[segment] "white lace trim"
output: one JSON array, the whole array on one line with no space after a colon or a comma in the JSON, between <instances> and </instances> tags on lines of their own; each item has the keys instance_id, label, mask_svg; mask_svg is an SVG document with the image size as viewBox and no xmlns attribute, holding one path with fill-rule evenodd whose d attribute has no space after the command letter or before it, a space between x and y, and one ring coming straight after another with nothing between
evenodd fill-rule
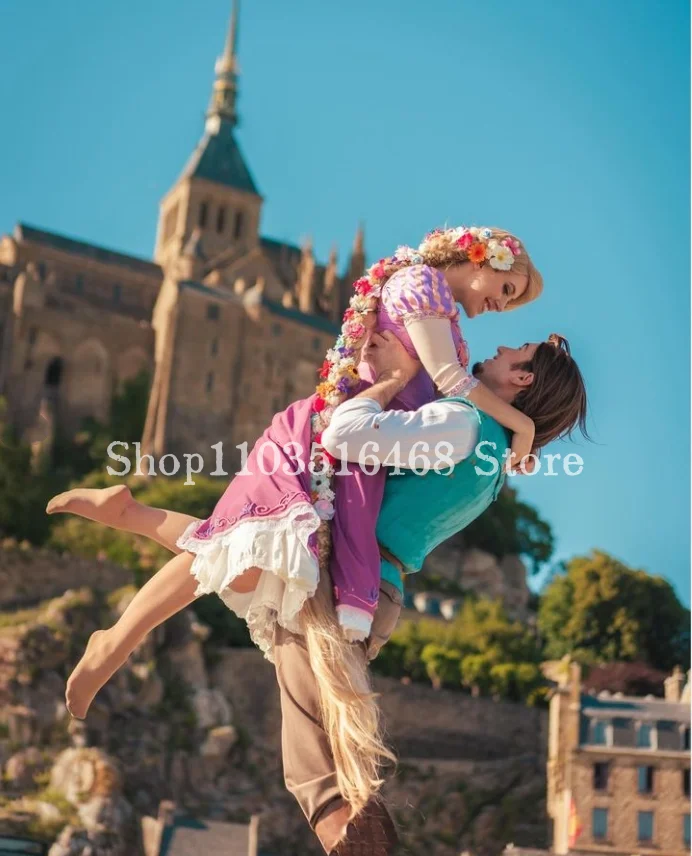
<instances>
[{"instance_id":1,"label":"white lace trim","mask_svg":"<svg viewBox=\"0 0 692 856\"><path fill-rule=\"evenodd\" d=\"M457 384L450 390L445 393L445 397L467 397L470 392L479 385L479 380L471 375L467 375Z\"/></svg>"},{"instance_id":2,"label":"white lace trim","mask_svg":"<svg viewBox=\"0 0 692 856\"><path fill-rule=\"evenodd\" d=\"M263 652L272 661L274 629L277 622L291 632L299 632L297 617L306 600L316 592L319 575L318 561L308 545L308 538L318 529L321 520L310 503L299 503L280 518L249 518L238 523L232 529L216 533L207 539L194 537L193 530L198 524L193 522L178 540L177 546L196 555L190 570L198 583L195 596L215 592L228 607L247 622L252 640ZM260 567L263 571L255 591L244 594L234 592L227 587L251 567Z\"/></svg>"}]
</instances>

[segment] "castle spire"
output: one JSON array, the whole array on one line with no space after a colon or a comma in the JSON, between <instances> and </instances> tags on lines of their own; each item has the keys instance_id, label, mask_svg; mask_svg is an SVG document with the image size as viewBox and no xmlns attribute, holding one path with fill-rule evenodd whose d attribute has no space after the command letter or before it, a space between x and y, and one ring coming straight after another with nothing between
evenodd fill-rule
<instances>
[{"instance_id":1,"label":"castle spire","mask_svg":"<svg viewBox=\"0 0 692 856\"><path fill-rule=\"evenodd\" d=\"M207 127L211 130L217 130L221 122L226 122L233 126L237 124L236 102L237 94L238 64L237 55L239 16L239 0L233 0L232 14L223 54L217 61L215 67L216 78L214 83L212 95L207 115Z\"/></svg>"}]
</instances>

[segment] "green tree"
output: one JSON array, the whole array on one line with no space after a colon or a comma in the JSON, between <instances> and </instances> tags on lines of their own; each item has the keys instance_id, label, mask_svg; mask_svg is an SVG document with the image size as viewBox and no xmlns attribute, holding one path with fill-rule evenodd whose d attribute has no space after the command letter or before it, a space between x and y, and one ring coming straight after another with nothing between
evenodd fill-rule
<instances>
[{"instance_id":1,"label":"green tree","mask_svg":"<svg viewBox=\"0 0 692 856\"><path fill-rule=\"evenodd\" d=\"M427 674L436 690L445 687L455 687L459 684L461 655L460 651L432 643L424 647L421 653L421 660L425 665Z\"/></svg>"},{"instance_id":2,"label":"green tree","mask_svg":"<svg viewBox=\"0 0 692 856\"><path fill-rule=\"evenodd\" d=\"M461 683L471 691L473 695L485 695L489 694L492 686L491 675L492 668L495 664L493 655L486 653L480 654L479 653L466 655L461 661L460 666Z\"/></svg>"},{"instance_id":3,"label":"green tree","mask_svg":"<svg viewBox=\"0 0 692 856\"><path fill-rule=\"evenodd\" d=\"M535 571L552 556L554 548L554 538L550 525L539 516L535 508L519 500L515 489L506 484L501 491L496 501L478 518L454 539L461 546L468 548L474 547L490 553L500 558L507 555L520 555L526 560L531 570Z\"/></svg>"},{"instance_id":4,"label":"green tree","mask_svg":"<svg viewBox=\"0 0 692 856\"><path fill-rule=\"evenodd\" d=\"M576 558L568 563L566 572L555 577L542 596L537 625L546 642L546 656L557 659L568 653L587 666L616 661L634 662L641 661L655 668L669 671L674 665L687 663L690 657L689 612L679 601L671 585L662 578L632 569L603 551L594 550L590 555Z\"/></svg>"}]
</instances>

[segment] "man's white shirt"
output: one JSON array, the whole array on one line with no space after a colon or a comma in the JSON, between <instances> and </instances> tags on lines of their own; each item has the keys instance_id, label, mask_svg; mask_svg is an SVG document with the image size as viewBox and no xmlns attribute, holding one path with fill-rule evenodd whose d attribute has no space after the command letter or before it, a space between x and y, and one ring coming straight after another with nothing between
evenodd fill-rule
<instances>
[{"instance_id":1,"label":"man's white shirt","mask_svg":"<svg viewBox=\"0 0 692 856\"><path fill-rule=\"evenodd\" d=\"M414 411L384 410L375 400L362 397L346 401L335 409L329 426L322 434L322 446L335 457L361 463L376 460L382 464L404 468L414 468L418 473L433 468L440 459L439 451L456 464L471 455L478 441L478 419L474 409L460 402L442 399L426 404Z\"/></svg>"}]
</instances>

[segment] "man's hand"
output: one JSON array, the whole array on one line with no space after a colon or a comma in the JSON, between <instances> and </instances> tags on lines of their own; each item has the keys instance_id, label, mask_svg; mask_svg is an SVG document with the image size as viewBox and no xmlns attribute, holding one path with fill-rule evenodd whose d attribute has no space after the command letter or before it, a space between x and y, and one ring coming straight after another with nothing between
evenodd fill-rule
<instances>
[{"instance_id":1,"label":"man's hand","mask_svg":"<svg viewBox=\"0 0 692 856\"><path fill-rule=\"evenodd\" d=\"M389 377L408 383L418 372L421 367L421 363L409 355L402 343L391 331L384 331L380 333L373 333L367 342L363 350L363 359L374 369L377 381Z\"/></svg>"}]
</instances>

